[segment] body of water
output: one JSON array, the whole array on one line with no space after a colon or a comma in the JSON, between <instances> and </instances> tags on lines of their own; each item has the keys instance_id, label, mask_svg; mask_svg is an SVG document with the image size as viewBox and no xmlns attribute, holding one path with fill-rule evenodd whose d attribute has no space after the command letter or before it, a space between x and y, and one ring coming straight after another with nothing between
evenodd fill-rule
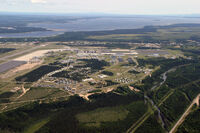
<instances>
[{"instance_id":1,"label":"body of water","mask_svg":"<svg viewBox=\"0 0 200 133\"><path fill-rule=\"evenodd\" d=\"M100 31L104 30L125 29L130 29L143 28L144 26L157 25L167 25L181 23L200 23L200 18L196 17L192 18L191 16L190 18L184 17L174 17L176 16L170 17L154 17L156 16L150 17L145 17L140 16L136 17L100 17L91 19L85 19L83 18L66 22L67 23L55 22L56 21L52 22L51 21L39 23L29 23L28 26L33 27L40 27L48 29L53 31L32 32L28 33L3 34L0 34L0 37L6 38L11 37L42 37L53 36L61 34L65 32L78 31Z\"/></svg>"}]
</instances>

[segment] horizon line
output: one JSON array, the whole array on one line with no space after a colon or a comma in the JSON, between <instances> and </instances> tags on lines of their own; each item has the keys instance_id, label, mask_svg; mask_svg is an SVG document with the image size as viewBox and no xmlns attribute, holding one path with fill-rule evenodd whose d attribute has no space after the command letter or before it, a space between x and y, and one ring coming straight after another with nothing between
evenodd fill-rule
<instances>
[{"instance_id":1,"label":"horizon line","mask_svg":"<svg viewBox=\"0 0 200 133\"><path fill-rule=\"evenodd\" d=\"M50 14L57 15L89 15L93 16L98 15L111 16L109 15L116 16L190 16L199 15L200 17L200 13L192 13L184 14L186 13L182 14L171 14L173 13L165 14L133 14L117 13L112 13L96 12L67 12L69 13L63 12L25 12L15 11L17 12L9 11L0 11L0 15L21 15L19 14L24 15L22 14L27 15L52 15Z\"/></svg>"}]
</instances>

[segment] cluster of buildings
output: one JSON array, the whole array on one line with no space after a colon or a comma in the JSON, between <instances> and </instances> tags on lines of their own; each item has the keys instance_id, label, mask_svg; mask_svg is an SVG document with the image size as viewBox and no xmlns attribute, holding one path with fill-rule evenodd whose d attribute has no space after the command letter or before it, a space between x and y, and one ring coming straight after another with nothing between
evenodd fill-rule
<instances>
[{"instance_id":1,"label":"cluster of buildings","mask_svg":"<svg viewBox=\"0 0 200 133\"><path fill-rule=\"evenodd\" d=\"M41 87L56 88L62 88L67 91L69 91L69 90L73 92L75 91L72 91L72 86L74 86L78 83L77 82L66 78L61 78L51 77L47 77L47 78L37 85L37 86Z\"/></svg>"},{"instance_id":2,"label":"cluster of buildings","mask_svg":"<svg viewBox=\"0 0 200 133\"><path fill-rule=\"evenodd\" d=\"M66 85L63 89L66 91L71 92L69 93L75 94L76 93L76 89L72 89L71 87L67 86Z\"/></svg>"},{"instance_id":3,"label":"cluster of buildings","mask_svg":"<svg viewBox=\"0 0 200 133\"><path fill-rule=\"evenodd\" d=\"M74 51L78 57L91 57L95 58L93 57L99 58L97 57L107 55L114 56L119 56L117 57L128 55L135 55L139 54L134 50L124 49L108 49L103 48L99 49L83 49L79 50L79 49L74 50Z\"/></svg>"},{"instance_id":4,"label":"cluster of buildings","mask_svg":"<svg viewBox=\"0 0 200 133\"><path fill-rule=\"evenodd\" d=\"M135 80L124 77L120 77L122 78L118 78L114 80L120 83L129 83L134 81Z\"/></svg>"}]
</instances>

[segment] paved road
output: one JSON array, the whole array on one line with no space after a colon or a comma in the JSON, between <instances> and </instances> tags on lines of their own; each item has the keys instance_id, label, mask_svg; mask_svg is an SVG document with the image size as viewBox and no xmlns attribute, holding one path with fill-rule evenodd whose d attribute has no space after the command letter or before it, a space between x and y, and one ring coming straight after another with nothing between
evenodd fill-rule
<instances>
[{"instance_id":1,"label":"paved road","mask_svg":"<svg viewBox=\"0 0 200 133\"><path fill-rule=\"evenodd\" d=\"M184 113L174 126L169 133L175 133L177 128L180 126L186 117L190 112L191 109L195 103L199 104L198 103L200 97L200 93L193 101Z\"/></svg>"},{"instance_id":2,"label":"paved road","mask_svg":"<svg viewBox=\"0 0 200 133\"><path fill-rule=\"evenodd\" d=\"M0 60L9 60L10 58L18 56L29 52L37 49L41 47L42 46L37 46L35 47L21 51L15 53L10 55L5 56L0 58Z\"/></svg>"}]
</instances>

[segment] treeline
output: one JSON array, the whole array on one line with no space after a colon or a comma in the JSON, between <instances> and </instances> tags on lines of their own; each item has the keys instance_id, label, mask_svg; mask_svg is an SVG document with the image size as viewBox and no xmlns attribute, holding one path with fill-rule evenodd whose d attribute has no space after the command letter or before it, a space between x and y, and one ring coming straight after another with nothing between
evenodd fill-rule
<instances>
[{"instance_id":1,"label":"treeline","mask_svg":"<svg viewBox=\"0 0 200 133\"><path fill-rule=\"evenodd\" d=\"M89 97L89 98L93 101L89 103L75 108L65 109L64 111L57 115L46 125L40 129L37 133L50 132L54 132L61 133L65 132L70 133L97 133L101 132L108 133L114 132L119 133L124 132L130 127L132 123L136 121L146 112L147 108L143 101L143 95L139 94L130 93L129 95L118 95L113 93L109 93L105 94L104 93L100 94L96 94ZM83 126L75 117L76 114L83 112L87 112L98 108L109 107L114 107L117 106L121 106L127 109L130 111L126 119L117 121L118 122L105 122L101 123L100 127L92 127Z\"/></svg>"},{"instance_id":2,"label":"treeline","mask_svg":"<svg viewBox=\"0 0 200 133\"><path fill-rule=\"evenodd\" d=\"M113 76L115 74L113 72L107 71L103 71L100 73L108 76Z\"/></svg>"},{"instance_id":3,"label":"treeline","mask_svg":"<svg viewBox=\"0 0 200 133\"><path fill-rule=\"evenodd\" d=\"M34 82L38 80L43 76L44 76L44 75L56 70L61 68L62 67L54 66L53 66L46 65L42 66L24 75L20 76L16 78L16 81L23 82Z\"/></svg>"},{"instance_id":4,"label":"treeline","mask_svg":"<svg viewBox=\"0 0 200 133\"><path fill-rule=\"evenodd\" d=\"M159 119L155 116L157 115L151 115L135 132L136 133L150 133L148 132L157 133L165 133L165 130L161 127L160 123L158 123L157 119Z\"/></svg>"},{"instance_id":5,"label":"treeline","mask_svg":"<svg viewBox=\"0 0 200 133\"><path fill-rule=\"evenodd\" d=\"M188 65L180 67L181 68L177 68L177 70L175 72L171 73L168 74L168 79L167 77L166 84L171 88L176 88L180 86L181 84L182 86L193 81L200 79L200 64L198 63L194 63L189 65Z\"/></svg>"},{"instance_id":6,"label":"treeline","mask_svg":"<svg viewBox=\"0 0 200 133\"><path fill-rule=\"evenodd\" d=\"M67 44L59 43L56 45L64 45L74 47L80 46L83 47L102 47L111 48L115 48L128 49L132 47L127 43L119 42L114 41L117 43L112 42L104 44Z\"/></svg>"},{"instance_id":7,"label":"treeline","mask_svg":"<svg viewBox=\"0 0 200 133\"><path fill-rule=\"evenodd\" d=\"M174 50L179 50L183 52L185 56L190 56L194 58L198 59L198 58L200 54L200 50L198 46L197 45L199 44L194 44L196 45L192 44L192 48L191 46L184 45L183 47L179 48L168 48ZM193 40L192 38L191 40Z\"/></svg>"},{"instance_id":8,"label":"treeline","mask_svg":"<svg viewBox=\"0 0 200 133\"><path fill-rule=\"evenodd\" d=\"M177 133L198 133L200 130L200 125L199 127L200 123L200 108L198 107L193 107L195 108L186 118L180 127L178 128Z\"/></svg>"},{"instance_id":9,"label":"treeline","mask_svg":"<svg viewBox=\"0 0 200 133\"><path fill-rule=\"evenodd\" d=\"M72 97L68 100L63 102L59 102L46 104L39 104L39 102L36 102L32 103L11 111L3 113L0 114L0 129L6 131L14 132L16 133L20 133L24 131L24 129L31 125L33 123L44 118L50 117L52 115L57 113L59 112L54 110L68 107L70 108L74 106L79 106L86 102L82 98L75 96L73 97Z\"/></svg>"},{"instance_id":10,"label":"treeline","mask_svg":"<svg viewBox=\"0 0 200 133\"><path fill-rule=\"evenodd\" d=\"M0 103L9 103L10 102L9 98L11 97L16 93L10 92L3 92L5 93L1 93L0 96Z\"/></svg>"},{"instance_id":11,"label":"treeline","mask_svg":"<svg viewBox=\"0 0 200 133\"><path fill-rule=\"evenodd\" d=\"M90 67L93 74L94 71L95 72L96 72L103 69L105 66L109 66L110 64L104 60L92 59L79 59L79 61L82 61L86 63L85 65L81 66L82 67Z\"/></svg>"},{"instance_id":12,"label":"treeline","mask_svg":"<svg viewBox=\"0 0 200 133\"><path fill-rule=\"evenodd\" d=\"M174 72L169 73L166 81L163 86L160 87L158 91L154 94L154 101L158 101L159 100L171 90L172 94L169 96L167 100L163 102L163 103L160 107L160 109L163 115L164 120L166 125L166 129L170 130L174 123L174 122L178 120L188 106L193 100L200 92L200 87L198 83L200 78L200 64L198 63L194 63L192 64L191 64L180 67Z\"/></svg>"},{"instance_id":13,"label":"treeline","mask_svg":"<svg viewBox=\"0 0 200 133\"><path fill-rule=\"evenodd\" d=\"M17 49L13 48L0 48L0 54L9 52Z\"/></svg>"},{"instance_id":14,"label":"treeline","mask_svg":"<svg viewBox=\"0 0 200 133\"><path fill-rule=\"evenodd\" d=\"M87 70L83 69L82 70L77 72L72 72L76 70L77 69L71 69L68 71L63 71L53 74L52 77L61 77L70 79L76 81L80 82L84 79L85 79L89 76L85 73L89 72Z\"/></svg>"},{"instance_id":15,"label":"treeline","mask_svg":"<svg viewBox=\"0 0 200 133\"><path fill-rule=\"evenodd\" d=\"M178 120L190 103L190 102L185 95L181 91L177 90L160 106L160 111L161 111L163 116L166 128L168 131L172 128L173 124Z\"/></svg>"},{"instance_id":16,"label":"treeline","mask_svg":"<svg viewBox=\"0 0 200 133\"><path fill-rule=\"evenodd\" d=\"M136 86L142 90L148 90L152 87L157 83L159 83L163 80L160 78L161 74L162 74L172 68L178 66L191 63L198 62L194 60L187 60L182 58L174 59L167 59L160 57L162 58L156 58L142 59L138 59L139 66L140 66L144 67L142 66L150 65L154 67L159 66L161 67L150 75L152 76L147 76L143 81L142 79L142 84L138 86L136 84Z\"/></svg>"},{"instance_id":17,"label":"treeline","mask_svg":"<svg viewBox=\"0 0 200 133\"><path fill-rule=\"evenodd\" d=\"M39 130L38 129L37 133L42 133L47 132L49 133L54 132L61 133L65 132L70 133L89 133L102 132L106 133L115 132L124 132L130 127L132 123L136 121L147 111L147 107L143 101L143 94L139 93L137 94L131 91L126 87L124 88L122 87L117 89L118 92L122 92L122 95L118 95L112 92L92 95L89 97L92 101L88 102L78 96L74 96L68 99L70 100L60 102L45 104L40 104L36 102L14 110L0 114L0 129L5 131L18 132L23 132L25 128L29 127L31 124L36 122L42 119L49 118L50 116L50 121ZM75 116L79 113L86 112L99 108L110 107L114 107L116 106L121 106L127 109L129 112L128 116L123 120L119 120L115 122L111 122L101 123L101 127L93 127L89 128L81 126L81 123L77 120ZM123 94L125 90L126 95Z\"/></svg>"}]
</instances>

